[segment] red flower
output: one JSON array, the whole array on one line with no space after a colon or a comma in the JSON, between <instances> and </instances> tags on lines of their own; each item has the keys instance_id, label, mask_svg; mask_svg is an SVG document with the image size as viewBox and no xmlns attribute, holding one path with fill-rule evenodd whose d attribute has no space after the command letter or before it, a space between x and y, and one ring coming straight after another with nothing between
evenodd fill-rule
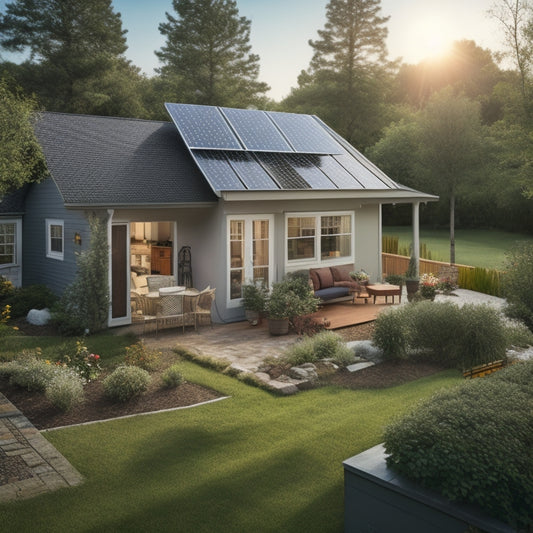
<instances>
[{"instance_id":1,"label":"red flower","mask_svg":"<svg viewBox=\"0 0 533 533\"><path fill-rule=\"evenodd\" d=\"M91 354L90 356L94 358L96 360L97 360L101 357L99 355L95 354Z\"/></svg>"}]
</instances>

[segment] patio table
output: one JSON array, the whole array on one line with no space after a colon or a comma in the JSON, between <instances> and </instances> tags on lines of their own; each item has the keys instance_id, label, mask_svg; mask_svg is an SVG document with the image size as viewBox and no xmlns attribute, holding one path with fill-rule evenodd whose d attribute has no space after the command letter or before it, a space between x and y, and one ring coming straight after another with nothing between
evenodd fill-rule
<instances>
[{"instance_id":1,"label":"patio table","mask_svg":"<svg viewBox=\"0 0 533 533\"><path fill-rule=\"evenodd\" d=\"M399 303L401 303L401 287L399 286L387 284L375 284L371 285L367 285L366 289L369 296L373 296L373 302L375 305L377 296L385 296L385 302L388 303L388 296L392 296L392 303L394 303L394 296L399 296Z\"/></svg>"}]
</instances>

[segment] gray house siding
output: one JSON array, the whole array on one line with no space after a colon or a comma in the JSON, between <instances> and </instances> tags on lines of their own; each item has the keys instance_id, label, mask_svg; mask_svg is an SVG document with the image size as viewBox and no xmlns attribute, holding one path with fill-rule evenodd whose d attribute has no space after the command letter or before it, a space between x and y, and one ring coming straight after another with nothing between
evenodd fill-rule
<instances>
[{"instance_id":1,"label":"gray house siding","mask_svg":"<svg viewBox=\"0 0 533 533\"><path fill-rule=\"evenodd\" d=\"M226 307L229 288L227 282L227 244L229 237L227 233L227 218L240 215L252 215L257 214L274 216L274 226L270 236L274 240L273 281L280 281L286 273L292 269L286 262L286 213L316 214L332 212L349 212L353 217L353 259L357 268L362 268L369 273L373 281L381 280L381 260L380 256L381 246L381 205L377 203L362 204L359 200L348 199L338 200L287 201L242 202L220 202L217 212L215 223L210 232L204 234L203 240L208 257L205 263L211 268L212 276L216 278L217 296L217 308L220 312L222 320L229 321L244 319L244 310L240 307ZM343 259L333 259L326 264L341 264L347 262ZM304 266L297 266L293 269L311 268L316 265L309 262Z\"/></svg>"},{"instance_id":2,"label":"gray house siding","mask_svg":"<svg viewBox=\"0 0 533 533\"><path fill-rule=\"evenodd\" d=\"M60 295L68 284L74 281L77 269L76 253L88 248L90 236L88 221L83 211L69 210L65 208L60 194L53 180L48 179L41 183L34 185L30 190L26 198L26 212L23 225L23 284L46 284L53 292ZM55 219L64 221L64 232L63 236L64 254L63 260L54 259L47 257L46 219ZM82 240L81 246L74 242L75 233L80 233Z\"/></svg>"}]
</instances>

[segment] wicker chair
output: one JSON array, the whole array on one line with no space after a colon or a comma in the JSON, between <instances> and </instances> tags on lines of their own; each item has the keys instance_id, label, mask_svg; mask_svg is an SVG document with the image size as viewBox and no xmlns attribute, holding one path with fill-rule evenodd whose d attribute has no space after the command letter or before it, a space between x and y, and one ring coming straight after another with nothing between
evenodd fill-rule
<instances>
[{"instance_id":1,"label":"wicker chair","mask_svg":"<svg viewBox=\"0 0 533 533\"><path fill-rule=\"evenodd\" d=\"M177 284L174 276L160 275L154 275L152 276L147 276L146 281L147 281L148 291L151 292L157 291L163 287L169 287L176 286Z\"/></svg>"},{"instance_id":2,"label":"wicker chair","mask_svg":"<svg viewBox=\"0 0 533 533\"><path fill-rule=\"evenodd\" d=\"M184 295L179 293L175 294L161 295L159 303L156 318L156 336L161 325L167 325L182 326L182 330L185 331Z\"/></svg>"},{"instance_id":3,"label":"wicker chair","mask_svg":"<svg viewBox=\"0 0 533 533\"><path fill-rule=\"evenodd\" d=\"M207 288L202 291L199 295L195 316L197 325L207 319L209 324L212 326L211 311L212 305L214 301L216 289Z\"/></svg>"},{"instance_id":4,"label":"wicker chair","mask_svg":"<svg viewBox=\"0 0 533 533\"><path fill-rule=\"evenodd\" d=\"M200 292L196 290L196 294L191 294L192 289L188 289L184 296L184 326L194 326L195 330L197 330L197 324L196 315L200 296Z\"/></svg>"}]
</instances>

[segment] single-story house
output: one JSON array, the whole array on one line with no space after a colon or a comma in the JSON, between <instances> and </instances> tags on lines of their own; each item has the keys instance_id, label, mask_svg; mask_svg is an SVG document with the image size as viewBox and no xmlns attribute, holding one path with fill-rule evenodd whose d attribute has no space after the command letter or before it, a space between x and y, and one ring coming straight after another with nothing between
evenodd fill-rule
<instances>
[{"instance_id":1,"label":"single-story house","mask_svg":"<svg viewBox=\"0 0 533 533\"><path fill-rule=\"evenodd\" d=\"M131 323L130 296L131 271L174 275L181 284L185 276L199 290L208 285L217 289L213 317L216 322L242 319L241 284L259 279L269 284L281 279L286 272L314 267L352 263L368 272L373 280L381 279L381 205L386 204L412 204L415 250L418 238L418 204L439 199L394 182L318 118L308 115L180 104L165 104L173 122L167 122L44 112L34 128L50 170L50 177L0 200L0 274L13 280L16 285L45 284L59 294L76 276L76 254L90 243L88 216L93 212L107 219L110 268L110 326Z\"/></svg>"}]
</instances>

